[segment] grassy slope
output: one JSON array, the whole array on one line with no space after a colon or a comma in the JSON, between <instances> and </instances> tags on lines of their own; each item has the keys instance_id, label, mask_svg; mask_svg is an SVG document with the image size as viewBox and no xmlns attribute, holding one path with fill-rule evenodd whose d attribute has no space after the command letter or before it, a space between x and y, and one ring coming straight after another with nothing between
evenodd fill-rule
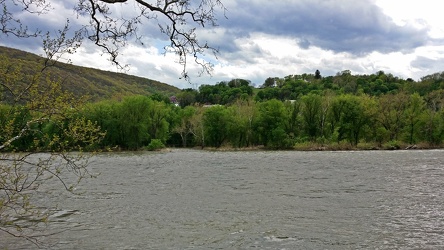
<instances>
[{"instance_id":1,"label":"grassy slope","mask_svg":"<svg viewBox=\"0 0 444 250\"><path fill-rule=\"evenodd\" d=\"M86 95L90 96L92 101L97 101L112 98L118 98L124 96L140 94L143 95L149 95L155 93L160 93L168 96L177 94L181 90L173 86L150 79L119 73L77 66L69 64L58 63L48 71L53 79L61 80L63 83L63 88L72 92L78 95ZM11 61L15 63L22 63L23 67L23 72L27 74L32 74L38 71L42 67L44 60L42 57L26 52L10 48L0 46L0 56L6 56Z\"/></svg>"}]
</instances>

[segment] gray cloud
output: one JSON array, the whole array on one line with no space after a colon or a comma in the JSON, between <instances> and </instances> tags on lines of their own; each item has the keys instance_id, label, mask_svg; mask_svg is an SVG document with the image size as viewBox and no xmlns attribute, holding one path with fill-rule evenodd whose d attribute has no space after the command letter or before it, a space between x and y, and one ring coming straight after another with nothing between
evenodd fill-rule
<instances>
[{"instance_id":1,"label":"gray cloud","mask_svg":"<svg viewBox=\"0 0 444 250\"><path fill-rule=\"evenodd\" d=\"M261 32L278 36L291 36L300 40L300 46L307 49L310 45L337 52L348 52L354 54L364 54L376 51L384 53L403 50L408 51L425 44L428 38L426 29L419 29L409 26L397 26L392 19L385 15L379 7L375 6L373 2L368 0L357 1L353 0L332 1L314 0L288 1L274 1L248 0L227 12L228 20L221 20L221 26L234 31L239 36L246 36L253 32Z\"/></svg>"},{"instance_id":2,"label":"gray cloud","mask_svg":"<svg viewBox=\"0 0 444 250\"><path fill-rule=\"evenodd\" d=\"M421 56L417 56L415 60L411 62L411 66L415 68L418 68L422 70L427 70L431 68L436 64L436 60L431 59L426 57Z\"/></svg>"},{"instance_id":3,"label":"gray cloud","mask_svg":"<svg viewBox=\"0 0 444 250\"><path fill-rule=\"evenodd\" d=\"M248 38L252 33L259 32L271 35L293 37L297 40L300 47L306 49L311 46L315 46L336 52L347 52L357 55L361 55L376 51L383 53L398 51L409 51L427 43L429 39L427 33L427 29L418 29L411 26L399 26L370 0L344 0L336 1L314 0L285 1L245 0L232 3L226 13L228 19L218 16L219 28L199 30L199 39L218 49L223 53L232 53L241 49L235 42L237 38ZM31 30L37 29L55 31L62 26L66 16L75 18L73 7L77 1L70 0L57 2L58 8L57 12L49 12L46 16L22 15L22 21L26 23ZM145 37L144 41L151 44L153 40L167 40L165 36L159 32L156 22L149 20L142 25L140 32ZM124 16L129 16L137 11L137 7L130 4L111 5L115 12ZM34 46L35 42L28 42L30 46ZM71 25L78 25L75 21Z\"/></svg>"},{"instance_id":4,"label":"gray cloud","mask_svg":"<svg viewBox=\"0 0 444 250\"><path fill-rule=\"evenodd\" d=\"M420 69L423 73L422 77L428 74L431 74L444 71L444 58L434 59L422 56L417 56L415 60L411 62L411 66L415 68Z\"/></svg>"}]
</instances>

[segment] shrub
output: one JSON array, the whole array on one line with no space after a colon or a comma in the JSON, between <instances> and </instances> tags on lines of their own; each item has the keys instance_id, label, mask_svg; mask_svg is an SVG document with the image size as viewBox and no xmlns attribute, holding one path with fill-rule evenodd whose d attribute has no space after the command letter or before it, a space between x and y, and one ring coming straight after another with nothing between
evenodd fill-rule
<instances>
[{"instance_id":1,"label":"shrub","mask_svg":"<svg viewBox=\"0 0 444 250\"><path fill-rule=\"evenodd\" d=\"M165 148L165 146L160 139L152 139L148 146L147 147L148 150L152 151L159 150Z\"/></svg>"},{"instance_id":2,"label":"shrub","mask_svg":"<svg viewBox=\"0 0 444 250\"><path fill-rule=\"evenodd\" d=\"M395 150L400 149L401 147L401 145L399 141L393 140L391 141L390 141L384 144L383 147L384 149Z\"/></svg>"}]
</instances>

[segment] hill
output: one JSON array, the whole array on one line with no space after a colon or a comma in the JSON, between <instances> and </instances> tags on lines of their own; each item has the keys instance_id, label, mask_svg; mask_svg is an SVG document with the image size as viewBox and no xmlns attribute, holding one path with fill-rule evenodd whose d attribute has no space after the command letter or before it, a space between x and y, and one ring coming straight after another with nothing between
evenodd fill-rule
<instances>
[{"instance_id":1,"label":"hill","mask_svg":"<svg viewBox=\"0 0 444 250\"><path fill-rule=\"evenodd\" d=\"M121 73L106 71L58 62L48 70L52 79L56 79L62 81L64 89L76 94L77 96L86 95L90 96L92 101L97 101L110 98L134 95L149 95L155 93L163 94L167 96L174 95L181 90L171 85L154 80ZM0 46L0 57L6 57L11 63L22 65L22 72L25 74L34 74L41 69L45 59L34 54L11 48Z\"/></svg>"}]
</instances>

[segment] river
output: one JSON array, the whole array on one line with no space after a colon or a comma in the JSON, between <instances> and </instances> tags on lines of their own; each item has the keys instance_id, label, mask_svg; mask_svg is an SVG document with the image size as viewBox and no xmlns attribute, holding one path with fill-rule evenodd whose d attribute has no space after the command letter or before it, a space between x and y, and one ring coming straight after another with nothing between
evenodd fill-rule
<instances>
[{"instance_id":1,"label":"river","mask_svg":"<svg viewBox=\"0 0 444 250\"><path fill-rule=\"evenodd\" d=\"M57 204L60 210L50 221L48 232L59 232L41 239L49 249L444 249L444 150L307 152L285 151L215 152L196 150L174 149L166 152L103 153L93 157L90 167L92 172L101 173L97 178L83 180L77 190L82 195L73 195L67 192L56 192L59 186L47 191L54 193L50 203ZM3 235L0 241L0 248L15 249L35 248L33 244Z\"/></svg>"}]
</instances>

